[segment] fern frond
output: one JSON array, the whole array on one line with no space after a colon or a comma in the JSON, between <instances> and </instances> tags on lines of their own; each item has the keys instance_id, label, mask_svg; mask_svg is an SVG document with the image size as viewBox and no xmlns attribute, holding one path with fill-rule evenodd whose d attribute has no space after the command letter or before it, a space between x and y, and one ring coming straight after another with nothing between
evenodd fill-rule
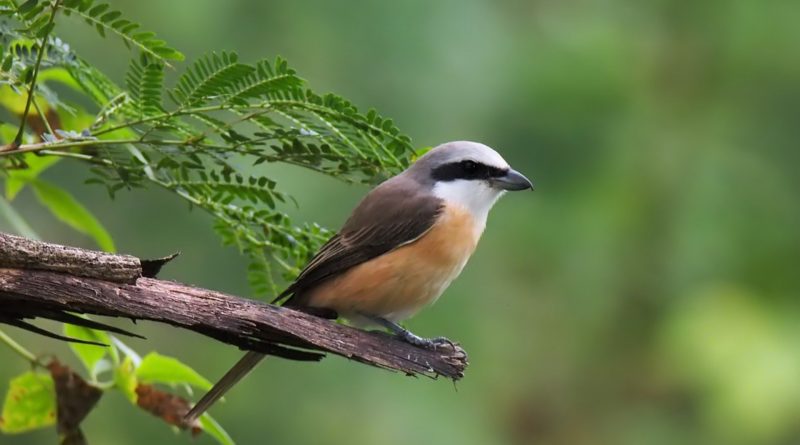
<instances>
[{"instance_id":1,"label":"fern frond","mask_svg":"<svg viewBox=\"0 0 800 445\"><path fill-rule=\"evenodd\" d=\"M181 108L205 104L211 99L224 93L234 85L242 81L257 69L251 66L239 63L237 54L232 52L223 52L219 54L213 53L202 57L186 70L171 93L172 100Z\"/></svg>"},{"instance_id":2,"label":"fern frond","mask_svg":"<svg viewBox=\"0 0 800 445\"><path fill-rule=\"evenodd\" d=\"M373 111L364 116L349 102L335 95L319 96L309 91L302 92L294 91L285 99L270 101L271 105L275 110L300 128L308 139L318 139L322 146L344 147L348 150L334 149L334 154L348 153L341 158L340 168L346 171L356 171L368 177L382 178L386 171L397 171L407 166L413 149L407 136L402 135L391 120L381 118ZM288 151L285 144L278 151L284 156ZM302 145L292 145L292 151L302 150Z\"/></svg>"},{"instance_id":3,"label":"fern frond","mask_svg":"<svg viewBox=\"0 0 800 445\"><path fill-rule=\"evenodd\" d=\"M131 101L131 105L139 116L155 115L164 113L162 102L162 96L164 69L164 64L158 61L149 61L146 57L142 57L141 62L134 59L131 63L126 79L126 85L129 91Z\"/></svg>"},{"instance_id":4,"label":"fern frond","mask_svg":"<svg viewBox=\"0 0 800 445\"><path fill-rule=\"evenodd\" d=\"M252 247L244 251L250 258L250 263L247 268L247 279L249 286L255 297L263 298L274 297L279 292L274 282L272 274L272 268L264 248Z\"/></svg>"},{"instance_id":5,"label":"fern frond","mask_svg":"<svg viewBox=\"0 0 800 445\"><path fill-rule=\"evenodd\" d=\"M274 190L276 182L266 177L251 176L246 178L239 174L226 169L219 172L212 170L208 173L202 169L198 169L197 175L182 173L175 179L169 182L169 186L181 188L193 196L206 201L220 203L226 206L236 201L254 204L263 204L274 210L277 201L284 202L285 198L282 194Z\"/></svg>"},{"instance_id":6,"label":"fern frond","mask_svg":"<svg viewBox=\"0 0 800 445\"><path fill-rule=\"evenodd\" d=\"M268 99L279 98L282 92L294 89L303 85L303 80L296 76L295 71L289 67L285 60L279 57L273 64L266 60L262 60L257 63L254 70L246 76L230 84L226 89L223 102L242 105L247 103L247 99Z\"/></svg>"},{"instance_id":7,"label":"fern frond","mask_svg":"<svg viewBox=\"0 0 800 445\"><path fill-rule=\"evenodd\" d=\"M297 274L302 266L306 263L318 248L332 236L331 232L315 224L295 225L285 213L247 207L222 206L211 203L207 208L218 217L214 228L223 240L223 244L238 246L243 253L247 253L251 249L268 249L270 256L280 264L286 273L285 277L290 278Z\"/></svg>"},{"instance_id":8,"label":"fern frond","mask_svg":"<svg viewBox=\"0 0 800 445\"><path fill-rule=\"evenodd\" d=\"M103 3L97 3L93 0L64 0L63 9L66 15L73 13L83 18L85 22L95 28L98 33L103 37L108 33L118 35L128 48L134 47L139 49L142 53L150 56L160 61L166 65L171 66L166 60L175 60L179 61L184 59L184 55L175 49L170 47L162 40L157 39L154 33L140 30L141 25L121 17L121 12L114 10L110 10L110 5Z\"/></svg>"}]
</instances>

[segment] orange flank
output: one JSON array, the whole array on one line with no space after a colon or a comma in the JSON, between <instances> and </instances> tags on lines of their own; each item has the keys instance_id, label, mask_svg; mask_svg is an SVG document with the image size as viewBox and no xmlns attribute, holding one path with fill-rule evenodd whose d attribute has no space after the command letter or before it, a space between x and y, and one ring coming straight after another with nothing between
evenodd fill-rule
<instances>
[{"instance_id":1,"label":"orange flank","mask_svg":"<svg viewBox=\"0 0 800 445\"><path fill-rule=\"evenodd\" d=\"M315 288L309 295L309 306L329 308L350 319L359 319L358 315L378 316L393 321L406 319L437 299L455 277L459 274L474 250L482 231L468 210L457 206L448 205L431 228L418 239L371 260L354 267L343 274Z\"/></svg>"}]
</instances>

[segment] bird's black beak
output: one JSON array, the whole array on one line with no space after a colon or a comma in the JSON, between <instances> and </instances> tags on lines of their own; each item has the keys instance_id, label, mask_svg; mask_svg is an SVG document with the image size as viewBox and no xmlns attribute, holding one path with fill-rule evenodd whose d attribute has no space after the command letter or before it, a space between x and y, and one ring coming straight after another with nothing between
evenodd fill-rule
<instances>
[{"instance_id":1,"label":"bird's black beak","mask_svg":"<svg viewBox=\"0 0 800 445\"><path fill-rule=\"evenodd\" d=\"M510 168L505 175L491 178L492 185L508 191L516 191L529 189L533 190L533 186L532 182L520 173Z\"/></svg>"}]
</instances>

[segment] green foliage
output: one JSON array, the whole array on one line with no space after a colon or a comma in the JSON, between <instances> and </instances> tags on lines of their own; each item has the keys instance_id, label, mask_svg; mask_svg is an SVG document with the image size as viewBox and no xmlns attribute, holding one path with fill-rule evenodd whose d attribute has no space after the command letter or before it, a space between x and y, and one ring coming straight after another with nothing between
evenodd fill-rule
<instances>
[{"instance_id":1,"label":"green foliage","mask_svg":"<svg viewBox=\"0 0 800 445\"><path fill-rule=\"evenodd\" d=\"M135 365L131 356L126 356L119 365L114 368L113 376L114 380L114 387L122 392L122 393L132 404L136 404L137 397L136 393L137 381L135 374Z\"/></svg>"},{"instance_id":2,"label":"green foliage","mask_svg":"<svg viewBox=\"0 0 800 445\"><path fill-rule=\"evenodd\" d=\"M89 384L100 390L119 390L133 406L153 412L154 407L140 404L139 389L153 383L184 387L188 391L190 385L205 391L211 387L211 382L177 359L152 352L142 358L123 342L104 332L72 325L64 325L64 334L74 338L107 344L107 347L73 343L69 344L91 375ZM11 381L0 419L0 431L7 433L19 433L52 425L55 419L56 400L73 396L68 390L55 395L51 374L29 372ZM204 415L199 425L222 444L232 444L230 437L210 416ZM168 411L175 406L154 406L167 419L181 414ZM30 352L24 351L24 356L36 366L41 365ZM76 400L63 399L64 403L82 403ZM8 337L3 334L0 340L8 342ZM75 379L70 377L68 384L76 384ZM100 375L106 376L107 380L98 379ZM25 350L20 345L14 345L17 349ZM148 391L159 391L149 387Z\"/></svg>"},{"instance_id":3,"label":"green foliage","mask_svg":"<svg viewBox=\"0 0 800 445\"><path fill-rule=\"evenodd\" d=\"M209 415L205 413L198 419L203 430L216 440L222 445L234 445L234 441L226 431Z\"/></svg>"},{"instance_id":4,"label":"green foliage","mask_svg":"<svg viewBox=\"0 0 800 445\"><path fill-rule=\"evenodd\" d=\"M5 182L5 196L8 201L12 201L21 190L29 183L33 181L45 170L53 165L61 159L54 157L43 157L30 154L24 156L24 162L28 168L16 171L13 175L8 177Z\"/></svg>"},{"instance_id":5,"label":"green foliage","mask_svg":"<svg viewBox=\"0 0 800 445\"><path fill-rule=\"evenodd\" d=\"M255 71L252 66L238 62L238 57L237 53L223 52L219 54L214 53L202 57L196 61L184 73L173 90L169 93L172 99L179 107L184 108L206 104L212 98L227 93L234 84L247 83L246 79Z\"/></svg>"},{"instance_id":6,"label":"green foliage","mask_svg":"<svg viewBox=\"0 0 800 445\"><path fill-rule=\"evenodd\" d=\"M55 424L55 413L56 409L54 385L52 378L49 374L30 371L11 379L0 419L0 431L7 434L21 433Z\"/></svg>"},{"instance_id":7,"label":"green foliage","mask_svg":"<svg viewBox=\"0 0 800 445\"><path fill-rule=\"evenodd\" d=\"M161 355L155 352L151 352L144 357L136 369L135 374L138 380L147 383L158 383L171 385L186 384L191 385L203 390L211 389L212 383L203 377L194 370L173 357L169 357Z\"/></svg>"}]
</instances>

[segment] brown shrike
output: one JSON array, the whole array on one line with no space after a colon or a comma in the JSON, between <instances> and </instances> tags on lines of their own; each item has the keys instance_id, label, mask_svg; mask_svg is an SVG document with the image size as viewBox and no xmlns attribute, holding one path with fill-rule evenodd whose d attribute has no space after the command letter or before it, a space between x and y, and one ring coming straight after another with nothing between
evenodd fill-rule
<instances>
[{"instance_id":1,"label":"brown shrike","mask_svg":"<svg viewBox=\"0 0 800 445\"><path fill-rule=\"evenodd\" d=\"M433 348L449 341L443 338L426 339L418 336L397 324L435 301L459 274L472 254L485 227L488 213L497 200L506 191L533 189L532 182L511 167L498 153L486 145L465 141L444 143L429 151L405 171L376 186L357 206L340 231L321 248L296 279L275 301L285 300L284 306L301 309L306 308L331 311L359 326L377 325L392 331L398 338L420 347ZM249 352L186 414L186 420L191 423L265 357L261 353Z\"/></svg>"}]
</instances>

